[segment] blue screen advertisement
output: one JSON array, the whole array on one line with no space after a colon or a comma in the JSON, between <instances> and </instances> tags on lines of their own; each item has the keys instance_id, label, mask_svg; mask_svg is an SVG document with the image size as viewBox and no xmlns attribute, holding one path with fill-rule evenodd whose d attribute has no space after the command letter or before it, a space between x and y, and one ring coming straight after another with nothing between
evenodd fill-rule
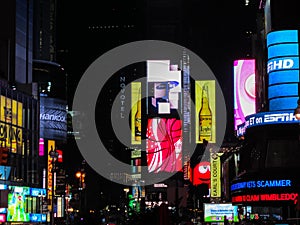
<instances>
[{"instance_id":1,"label":"blue screen advertisement","mask_svg":"<svg viewBox=\"0 0 300 225\"><path fill-rule=\"evenodd\" d=\"M282 112L266 112L258 113L251 115L247 116L245 119L245 123L242 124L238 126L237 131L237 135L238 137L242 136L246 133L246 129L249 128L257 126L284 123L288 124L289 123L300 123L295 117L293 111L284 111Z\"/></svg>"},{"instance_id":2,"label":"blue screen advertisement","mask_svg":"<svg viewBox=\"0 0 300 225\"><path fill-rule=\"evenodd\" d=\"M298 30L282 30L280 31L275 31L268 33L267 37L268 59L267 67L268 79L268 91L269 111L273 111L294 110L297 105L297 101L299 97L298 85L299 81L299 55Z\"/></svg>"}]
</instances>

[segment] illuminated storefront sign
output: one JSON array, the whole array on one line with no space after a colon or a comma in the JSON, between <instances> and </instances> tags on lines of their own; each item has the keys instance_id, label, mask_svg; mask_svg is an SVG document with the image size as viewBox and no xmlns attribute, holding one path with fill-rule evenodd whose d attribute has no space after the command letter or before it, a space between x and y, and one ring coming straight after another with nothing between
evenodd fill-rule
<instances>
[{"instance_id":1,"label":"illuminated storefront sign","mask_svg":"<svg viewBox=\"0 0 300 225\"><path fill-rule=\"evenodd\" d=\"M256 113L256 107L255 103L256 99L255 86L255 59L244 59L240 60L235 60L234 63L234 124L235 130L237 130L237 126L245 122L245 117L252 114Z\"/></svg>"},{"instance_id":2,"label":"illuminated storefront sign","mask_svg":"<svg viewBox=\"0 0 300 225\"><path fill-rule=\"evenodd\" d=\"M251 181L247 181L236 183L231 185L231 191L235 191L243 189L249 189L264 188L283 187L292 187L292 181L288 179L283 179L285 180L263 180Z\"/></svg>"},{"instance_id":3,"label":"illuminated storefront sign","mask_svg":"<svg viewBox=\"0 0 300 225\"><path fill-rule=\"evenodd\" d=\"M273 112L264 112L251 115L247 116L245 121L242 125L238 126L237 132L237 136L241 136L245 134L247 128L258 126L274 124L291 123L299 123L299 122L295 117L293 111L286 111L282 112L277 112L279 113Z\"/></svg>"},{"instance_id":4,"label":"illuminated storefront sign","mask_svg":"<svg viewBox=\"0 0 300 225\"><path fill-rule=\"evenodd\" d=\"M18 148L20 153L22 146L22 138L23 116L23 105L22 103L4 96L0 96L0 137L1 139L5 139L6 147L7 147L11 148L11 152L16 153Z\"/></svg>"},{"instance_id":5,"label":"illuminated storefront sign","mask_svg":"<svg viewBox=\"0 0 300 225\"><path fill-rule=\"evenodd\" d=\"M261 194L255 194L243 195L233 196L232 199L232 203L240 203L259 202L278 201L291 201L294 203L296 203L298 195L298 193L270 193L266 194L265 193Z\"/></svg>"},{"instance_id":6,"label":"illuminated storefront sign","mask_svg":"<svg viewBox=\"0 0 300 225\"><path fill-rule=\"evenodd\" d=\"M268 80L268 89L269 111L293 110L297 104L298 94L299 72L299 55L298 32L297 30L282 30L278 31L269 32L267 36L268 60L267 66Z\"/></svg>"}]
</instances>

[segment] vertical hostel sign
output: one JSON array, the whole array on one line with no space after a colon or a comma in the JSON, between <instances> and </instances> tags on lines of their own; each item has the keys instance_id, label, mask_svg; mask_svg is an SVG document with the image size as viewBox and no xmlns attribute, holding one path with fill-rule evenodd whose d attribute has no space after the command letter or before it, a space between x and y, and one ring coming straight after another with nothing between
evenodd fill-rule
<instances>
[{"instance_id":1,"label":"vertical hostel sign","mask_svg":"<svg viewBox=\"0 0 300 225\"><path fill-rule=\"evenodd\" d=\"M267 37L268 59L267 67L268 79L268 91L269 111L294 110L297 105L298 95L299 71L299 45L298 30L281 30L279 31L275 31L268 33Z\"/></svg>"}]
</instances>

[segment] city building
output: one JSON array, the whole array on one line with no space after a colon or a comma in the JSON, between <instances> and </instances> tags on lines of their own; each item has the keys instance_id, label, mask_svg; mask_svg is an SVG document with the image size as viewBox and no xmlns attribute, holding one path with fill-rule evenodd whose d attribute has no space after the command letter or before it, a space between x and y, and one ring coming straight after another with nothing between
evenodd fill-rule
<instances>
[{"instance_id":1,"label":"city building","mask_svg":"<svg viewBox=\"0 0 300 225\"><path fill-rule=\"evenodd\" d=\"M300 21L297 15L296 1L289 1L289 5L283 1L268 0L259 2L257 12L257 30L253 36L254 45L252 57L256 59L256 112L246 116L242 124L237 127L237 135L242 141L238 154L239 159L235 177L230 186L232 204L240 206L240 218L280 221L298 217L298 198L300 187L297 171L299 170L299 122L293 114L299 98L299 29Z\"/></svg>"},{"instance_id":2,"label":"city building","mask_svg":"<svg viewBox=\"0 0 300 225\"><path fill-rule=\"evenodd\" d=\"M1 80L0 84L1 94L1 155L2 159L1 166L1 222L8 224L41 223L47 221L47 215L44 211L46 196L46 190L43 186L41 181L43 176L39 169L39 157L38 153L39 149L38 145L39 141L39 104L37 88L32 82L33 23L33 1L16 1L3 1L0 3L1 7L1 35L0 39L1 45L0 51L1 55L0 67L1 73Z\"/></svg>"}]
</instances>

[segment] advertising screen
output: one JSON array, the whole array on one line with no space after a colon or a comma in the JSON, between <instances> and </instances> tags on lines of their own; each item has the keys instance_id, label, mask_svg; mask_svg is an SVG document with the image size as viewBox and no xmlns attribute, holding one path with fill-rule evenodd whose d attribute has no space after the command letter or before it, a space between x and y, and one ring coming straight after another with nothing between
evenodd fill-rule
<instances>
[{"instance_id":1,"label":"advertising screen","mask_svg":"<svg viewBox=\"0 0 300 225\"><path fill-rule=\"evenodd\" d=\"M40 134L41 138L59 140L66 140L67 134L67 110L66 106L68 104L64 101L59 99L44 97L40 97Z\"/></svg>"},{"instance_id":2,"label":"advertising screen","mask_svg":"<svg viewBox=\"0 0 300 225\"><path fill-rule=\"evenodd\" d=\"M281 30L268 33L267 37L268 59L267 68L268 78L268 89L269 111L294 110L297 105L298 96L299 70L299 55L298 32L297 30Z\"/></svg>"},{"instance_id":3,"label":"advertising screen","mask_svg":"<svg viewBox=\"0 0 300 225\"><path fill-rule=\"evenodd\" d=\"M226 203L222 204L204 203L204 221L207 222L223 222L224 220L224 215L230 221L238 222L238 206L234 206L230 203L231 204Z\"/></svg>"},{"instance_id":4,"label":"advertising screen","mask_svg":"<svg viewBox=\"0 0 300 225\"><path fill-rule=\"evenodd\" d=\"M182 121L175 118L152 118L148 119L147 130L146 150L147 158L148 171L157 173L161 171L170 172L174 172L178 171L182 169Z\"/></svg>"},{"instance_id":5,"label":"advertising screen","mask_svg":"<svg viewBox=\"0 0 300 225\"><path fill-rule=\"evenodd\" d=\"M162 115L175 114L179 111L181 111L181 92L182 86L181 79L182 81L182 76L181 72L176 65L171 65L169 60L147 60L147 92L148 97L147 108L147 113L154 116L158 115Z\"/></svg>"},{"instance_id":6,"label":"advertising screen","mask_svg":"<svg viewBox=\"0 0 300 225\"><path fill-rule=\"evenodd\" d=\"M133 145L137 145L141 144L142 121L141 102L141 82L132 82L131 85L131 134L132 132L131 138L131 142Z\"/></svg>"},{"instance_id":7,"label":"advertising screen","mask_svg":"<svg viewBox=\"0 0 300 225\"><path fill-rule=\"evenodd\" d=\"M234 63L234 127L237 131L237 126L245 122L245 117L252 114L256 113L256 108L255 101L256 103L255 82L255 59L244 59L242 60L235 60Z\"/></svg>"},{"instance_id":8,"label":"advertising screen","mask_svg":"<svg viewBox=\"0 0 300 225\"><path fill-rule=\"evenodd\" d=\"M11 170L11 167L9 166L0 166L0 180L8 180Z\"/></svg>"},{"instance_id":9,"label":"advertising screen","mask_svg":"<svg viewBox=\"0 0 300 225\"><path fill-rule=\"evenodd\" d=\"M203 143L204 139L210 143L216 143L216 120L215 97L216 94L215 89L215 80L204 80L202 81L195 81L195 111L196 133L196 143Z\"/></svg>"},{"instance_id":10,"label":"advertising screen","mask_svg":"<svg viewBox=\"0 0 300 225\"><path fill-rule=\"evenodd\" d=\"M26 196L30 194L29 189L29 187L10 186L10 192L8 195L8 204L7 217L7 221L12 222L29 222L30 220L30 216L28 212L27 214L26 203Z\"/></svg>"},{"instance_id":11,"label":"advertising screen","mask_svg":"<svg viewBox=\"0 0 300 225\"><path fill-rule=\"evenodd\" d=\"M11 152L15 153L20 152L21 152L22 146L22 137L23 117L23 105L22 103L15 100L13 100L4 96L0 96L0 138L5 140L5 146L11 148Z\"/></svg>"},{"instance_id":12,"label":"advertising screen","mask_svg":"<svg viewBox=\"0 0 300 225\"><path fill-rule=\"evenodd\" d=\"M206 161L204 161L199 163L193 168L191 179L190 177L192 183L196 186L202 184L207 184L209 189L211 185L211 175L210 166L210 162Z\"/></svg>"}]
</instances>

